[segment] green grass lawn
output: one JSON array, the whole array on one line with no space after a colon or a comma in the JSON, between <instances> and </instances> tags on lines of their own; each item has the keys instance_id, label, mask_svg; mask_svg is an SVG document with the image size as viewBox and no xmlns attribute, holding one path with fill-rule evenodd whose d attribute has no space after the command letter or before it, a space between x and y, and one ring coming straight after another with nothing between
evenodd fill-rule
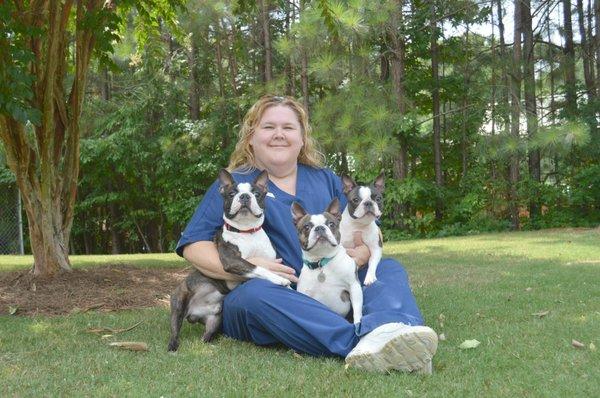
<instances>
[{"instance_id":1,"label":"green grass lawn","mask_svg":"<svg viewBox=\"0 0 600 398\"><path fill-rule=\"evenodd\" d=\"M432 376L398 374L382 375L345 370L341 359L301 357L283 348L262 348L221 337L213 344L200 343L200 326L183 325L181 350L175 356L165 353L169 327L167 309L162 308L114 313L91 312L60 317L0 317L0 396L264 396L356 396L361 397L442 396L508 396L589 397L600 396L600 352L592 346L600 348L600 230L560 230L482 235L465 237L385 243L385 252L406 264L416 296L428 324L447 337L440 342ZM137 264L141 266L184 266L174 255L138 255L134 256L96 256L72 257L74 267L113 263ZM128 332L104 339L84 331L89 327L127 328L140 320L144 323ZM147 352L130 352L109 348L108 341L146 341L151 349ZM26 268L31 262L30 258L0 256L0 271ZM482 343L476 349L462 350L458 347L466 339L477 339ZM574 348L570 343L574 339L585 344L585 348ZM550 311L544 318L531 314Z\"/></svg>"}]
</instances>

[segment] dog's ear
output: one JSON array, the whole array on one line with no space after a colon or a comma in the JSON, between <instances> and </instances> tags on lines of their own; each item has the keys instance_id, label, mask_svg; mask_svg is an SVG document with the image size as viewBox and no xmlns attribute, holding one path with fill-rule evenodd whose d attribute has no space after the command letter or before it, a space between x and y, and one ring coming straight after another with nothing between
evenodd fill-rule
<instances>
[{"instance_id":1,"label":"dog's ear","mask_svg":"<svg viewBox=\"0 0 600 398\"><path fill-rule=\"evenodd\" d=\"M268 173L265 169L257 176L253 184L258 187L258 188L264 192L266 192L267 191Z\"/></svg>"},{"instance_id":2,"label":"dog's ear","mask_svg":"<svg viewBox=\"0 0 600 398\"><path fill-rule=\"evenodd\" d=\"M220 190L219 188L220 193L223 193L225 189L235 184L235 182L231 174L225 169L221 169L218 176L221 185L220 186Z\"/></svg>"},{"instance_id":3,"label":"dog's ear","mask_svg":"<svg viewBox=\"0 0 600 398\"><path fill-rule=\"evenodd\" d=\"M342 174L343 190L344 194L347 194L357 185L355 181L350 177L344 174L343 176Z\"/></svg>"},{"instance_id":4,"label":"dog's ear","mask_svg":"<svg viewBox=\"0 0 600 398\"><path fill-rule=\"evenodd\" d=\"M383 170L375 180L373 185L379 192L383 192L385 187L385 175Z\"/></svg>"},{"instance_id":5,"label":"dog's ear","mask_svg":"<svg viewBox=\"0 0 600 398\"><path fill-rule=\"evenodd\" d=\"M339 199L335 196L334 198L330 203L325 211L338 219L342 218L341 217L340 206Z\"/></svg>"},{"instance_id":6,"label":"dog's ear","mask_svg":"<svg viewBox=\"0 0 600 398\"><path fill-rule=\"evenodd\" d=\"M307 213L303 207L297 202L293 202L291 207L291 211L293 219L294 224L297 225L297 224L303 217L307 215Z\"/></svg>"}]
</instances>

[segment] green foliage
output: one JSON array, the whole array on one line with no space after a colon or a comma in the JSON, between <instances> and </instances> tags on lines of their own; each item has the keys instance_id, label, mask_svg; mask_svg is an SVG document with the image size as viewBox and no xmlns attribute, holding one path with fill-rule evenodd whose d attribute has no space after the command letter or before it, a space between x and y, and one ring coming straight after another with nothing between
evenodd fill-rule
<instances>
[{"instance_id":1,"label":"green foliage","mask_svg":"<svg viewBox=\"0 0 600 398\"><path fill-rule=\"evenodd\" d=\"M111 15L89 14L85 21L97 31L100 19L105 20L95 55L98 60L88 86L91 96L86 103L82 123L82 172L73 239L76 251L106 252L112 249L114 235L123 244L122 251L169 250L219 169L227 164L245 111L264 93L287 94L302 97L303 61L307 61L308 101L313 131L329 166L339 173L346 172L363 181L371 181L382 169L386 175L385 212L382 223L386 236L401 238L413 236L431 237L509 229L508 180L507 166L512 156L520 156L520 178L517 204L524 228L598 224L598 195L597 167L600 156L600 135L595 114L598 105L582 96L577 114L563 119L561 110L565 107L562 64L565 58L559 47L536 42L536 87L541 100L539 130L535 137L513 137L506 125L510 120L503 77L504 70L511 67L509 44L502 59L497 34L494 41L474 32L472 26L490 20L490 3L458 0L436 3L440 66L439 87L441 103L443 189L435 184L432 129L433 125L429 19L431 3L420 1L406 2L402 11L394 0L305 1L300 3L270 2L269 16L274 80L264 82L265 49L257 4L249 1L189 0L183 10L173 6L184 2L128 0ZM400 111L391 67L393 35L404 39L403 115ZM530 180L527 158L535 148L542 154L541 183ZM526 216L531 198L539 198L543 214L534 221ZM196 90L200 105L198 121L190 114L192 89ZM399 154L405 149L407 177L400 181ZM14 86L16 104L27 99L27 91ZM554 83L554 104L548 104L550 76ZM436 203L444 203L442 220L435 219ZM13 54L19 66L26 64L28 54ZM102 100L99 94L107 82L111 100ZM18 29L5 23L1 29ZM2 11L13 7L3 2Z\"/></svg>"},{"instance_id":2,"label":"green foliage","mask_svg":"<svg viewBox=\"0 0 600 398\"><path fill-rule=\"evenodd\" d=\"M34 60L34 53L26 47L28 41L43 34L43 28L24 25L11 16L18 11L13 2L0 2L0 114L7 114L23 124L30 122L37 125L42 118L39 109L31 107L30 102L33 97L32 85L34 78L27 65Z\"/></svg>"}]
</instances>

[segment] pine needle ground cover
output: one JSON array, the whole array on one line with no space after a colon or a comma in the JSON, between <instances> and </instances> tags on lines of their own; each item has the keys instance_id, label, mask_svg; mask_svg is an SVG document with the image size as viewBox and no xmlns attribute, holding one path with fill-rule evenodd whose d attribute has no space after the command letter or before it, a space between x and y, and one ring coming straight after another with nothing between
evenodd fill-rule
<instances>
[{"instance_id":1,"label":"pine needle ground cover","mask_svg":"<svg viewBox=\"0 0 600 398\"><path fill-rule=\"evenodd\" d=\"M495 234L440 239L385 243L386 255L398 258L408 270L417 299L428 324L446 338L440 342L432 376L370 374L344 368L342 360L335 358L314 358L296 354L282 347L263 348L220 337L211 345L199 341L201 326L184 324L180 350L175 356L165 352L169 329L167 307L159 305L151 308L105 312L100 309L74 311L61 316L0 315L0 396L369 396L575 396L588 397L600 395L600 355L597 348L600 344L600 230L587 229ZM126 264L144 268L185 267L184 263L171 255L73 257L74 268L86 268L114 264ZM26 268L31 258L1 256L0 274ZM148 345L148 351L129 351L109 346L110 342L142 341ZM466 349L460 347L466 340L478 340L479 346Z\"/></svg>"}]
</instances>

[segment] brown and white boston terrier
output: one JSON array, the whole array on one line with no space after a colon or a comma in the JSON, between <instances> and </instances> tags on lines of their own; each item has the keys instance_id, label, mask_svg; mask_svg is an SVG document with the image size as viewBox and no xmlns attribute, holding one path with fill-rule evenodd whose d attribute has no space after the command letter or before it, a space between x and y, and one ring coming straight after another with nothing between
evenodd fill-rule
<instances>
[{"instance_id":1,"label":"brown and white boston terrier","mask_svg":"<svg viewBox=\"0 0 600 398\"><path fill-rule=\"evenodd\" d=\"M368 263L368 269L365 277L364 284L368 286L376 281L376 269L382 257L382 246L381 233L379 228L375 221L382 215L383 204L384 176L383 171L375 180L371 185L358 185L351 177L344 175L342 178L344 194L346 195L348 204L342 216L340 227L342 244L346 247L353 247L354 233L359 232L362 234L362 240L368 247L370 251L370 257Z\"/></svg>"},{"instance_id":2,"label":"brown and white boston terrier","mask_svg":"<svg viewBox=\"0 0 600 398\"><path fill-rule=\"evenodd\" d=\"M252 257L276 258L276 253L268 237L262 227L264 220L265 198L267 191L268 174L265 170L251 183L236 183L230 173L223 169L219 172L220 190L224 202L223 229L216 234L214 239L223 268L227 272L247 278L262 278L282 286L290 286L290 281L262 267L254 265L244 259ZM204 275L195 268L171 295L171 333L168 350L177 351L179 344L179 334L184 317L191 323L201 322L205 324L205 331L202 337L202 341L209 341L220 328L222 319L222 306L225 295L238 285L238 282L215 280Z\"/></svg>"},{"instance_id":3,"label":"brown and white boston terrier","mask_svg":"<svg viewBox=\"0 0 600 398\"><path fill-rule=\"evenodd\" d=\"M362 317L363 298L361 285L358 279L356 263L348 254L340 242L340 224L341 216L339 200L335 197L323 214L312 215L307 213L301 205L296 202L292 203L292 214L302 248L303 264L296 290L307 295L322 303L340 315L346 317L352 307L353 313L353 323L359 323Z\"/></svg>"}]
</instances>

